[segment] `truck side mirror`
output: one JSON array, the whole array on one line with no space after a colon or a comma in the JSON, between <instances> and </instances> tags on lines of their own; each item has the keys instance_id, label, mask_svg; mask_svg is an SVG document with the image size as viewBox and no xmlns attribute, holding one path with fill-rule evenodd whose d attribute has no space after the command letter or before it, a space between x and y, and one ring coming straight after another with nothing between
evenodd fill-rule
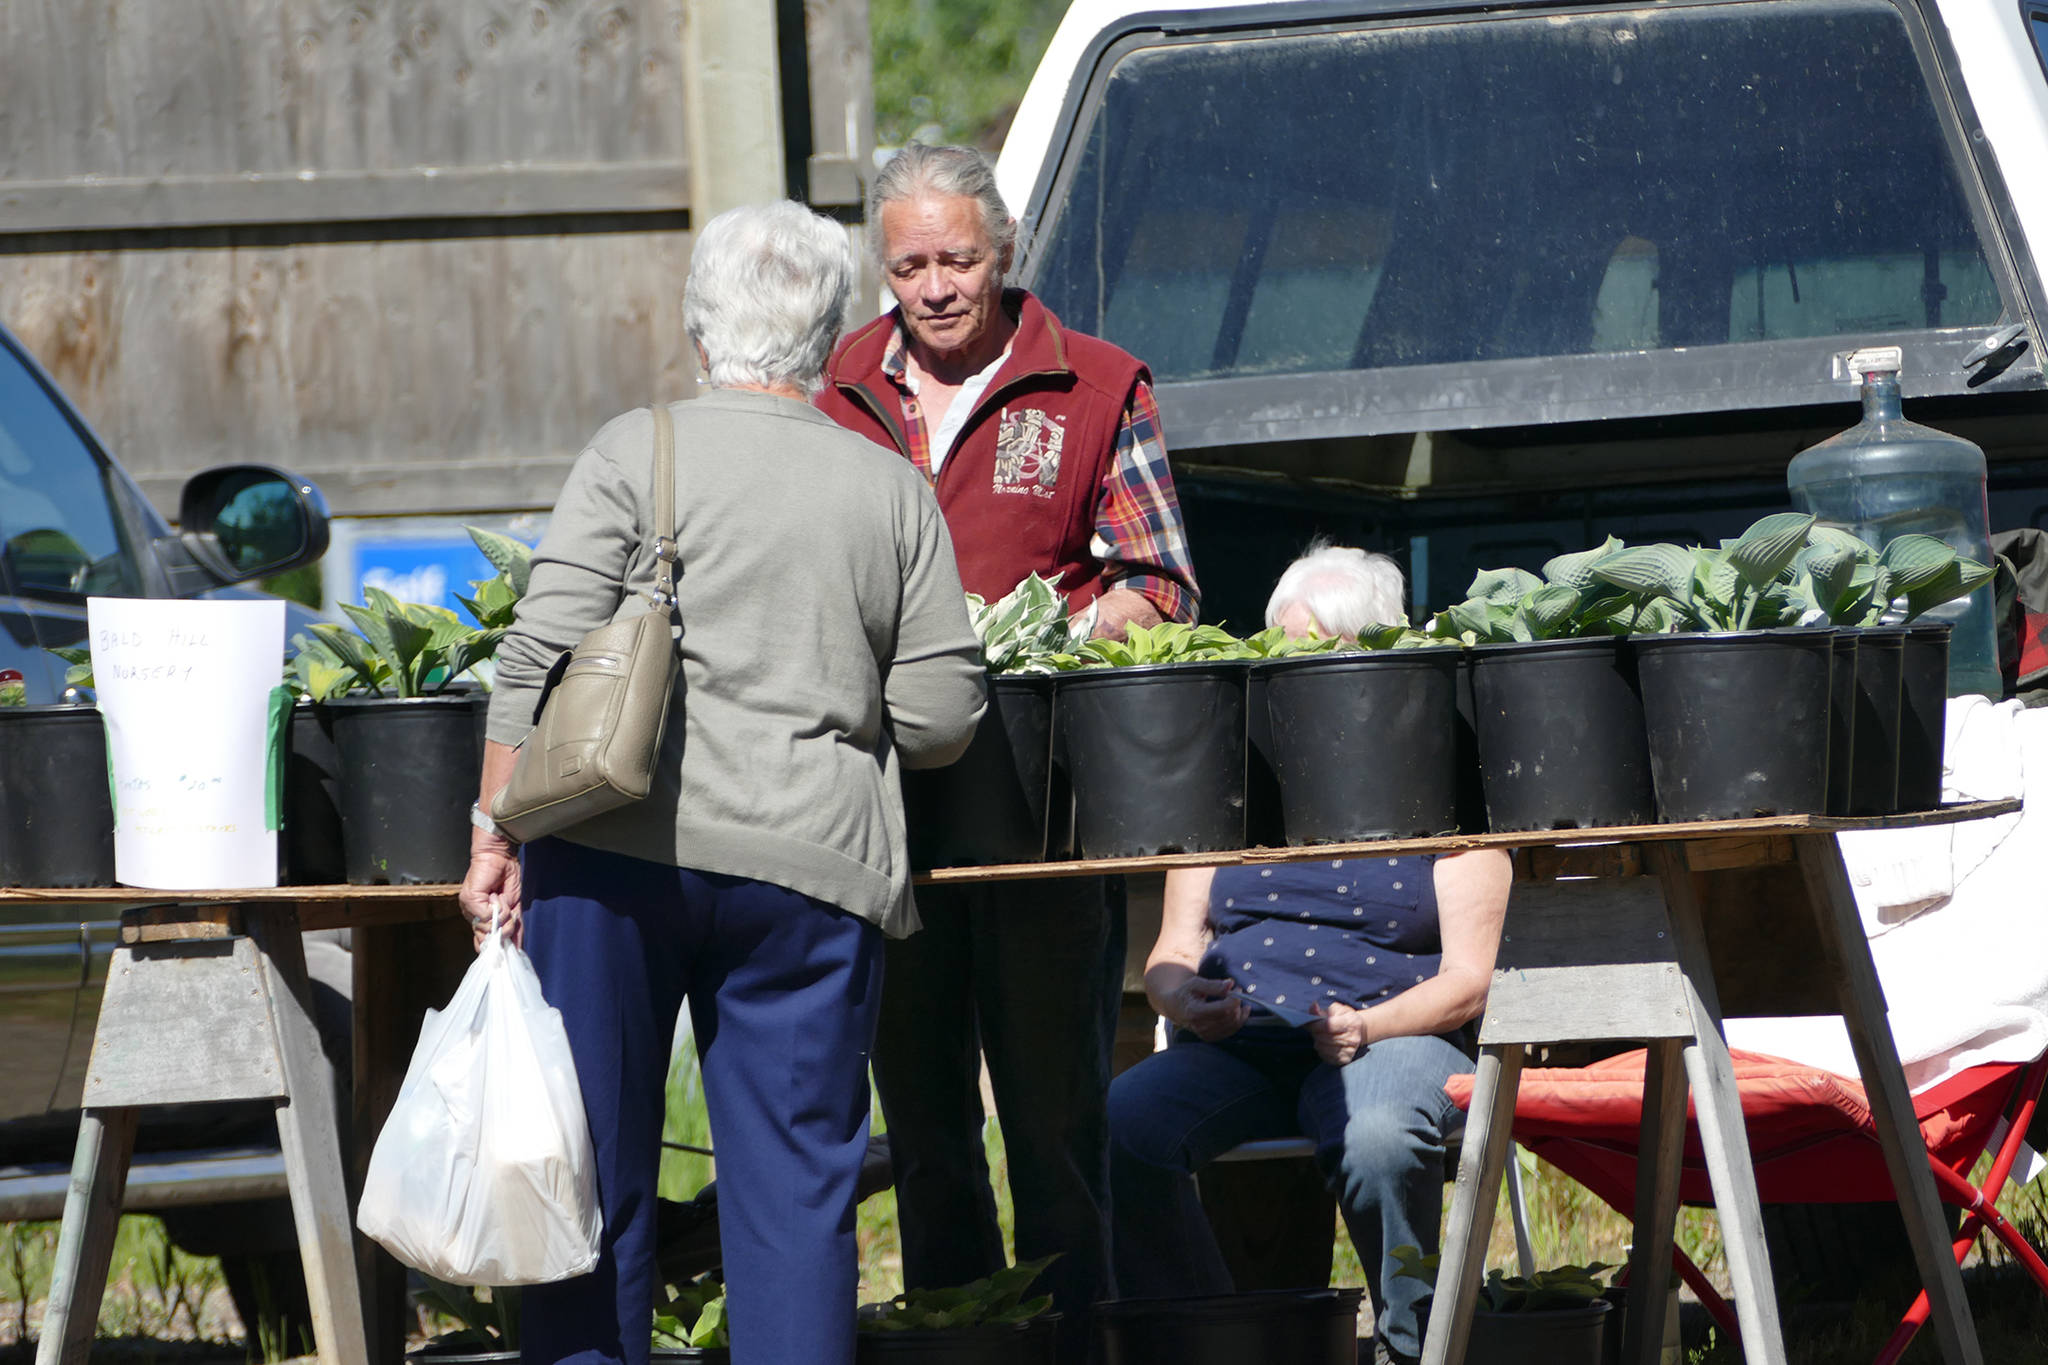
<instances>
[{"instance_id":1,"label":"truck side mirror","mask_svg":"<svg viewBox=\"0 0 2048 1365\"><path fill-rule=\"evenodd\" d=\"M329 546L329 516L324 497L314 484L286 471L262 465L229 465L203 471L186 482L180 498L180 532L161 545L175 590L181 593L273 575L317 560Z\"/></svg>"}]
</instances>

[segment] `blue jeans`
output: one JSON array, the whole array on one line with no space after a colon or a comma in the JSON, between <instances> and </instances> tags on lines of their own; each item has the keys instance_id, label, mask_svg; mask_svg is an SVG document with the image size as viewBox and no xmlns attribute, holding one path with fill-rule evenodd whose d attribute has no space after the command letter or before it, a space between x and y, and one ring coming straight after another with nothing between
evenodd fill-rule
<instances>
[{"instance_id":1,"label":"blue jeans","mask_svg":"<svg viewBox=\"0 0 2048 1365\"><path fill-rule=\"evenodd\" d=\"M648 1362L656 1277L656 1194L666 1079L678 1010L687 995L716 1150L719 1227L735 1365L852 1365L858 1275L854 1195L869 1130L868 1055L881 988L882 934L873 925L824 903L769 883L676 868L545 838L522 851L527 900L525 942L548 1000L563 1016L590 1125L604 1222L599 1264L589 1275L523 1290L521 1355L527 1364Z\"/></svg>"},{"instance_id":2,"label":"blue jeans","mask_svg":"<svg viewBox=\"0 0 2048 1365\"><path fill-rule=\"evenodd\" d=\"M1231 1279L1198 1198L1193 1176L1216 1157L1247 1140L1310 1136L1366 1273L1380 1335L1397 1351L1414 1357L1422 1351L1418 1310L1430 1287L1417 1280L1394 1277L1388 1250L1411 1244L1427 1255L1438 1251L1444 1166L1443 1134L1462 1123L1462 1114L1442 1090L1448 1077L1473 1070L1471 1058L1459 1044L1438 1036L1383 1038L1341 1069L1319 1062L1306 1035L1291 1029L1250 1027L1216 1045L1186 1035L1116 1078L1109 1097L1115 1218L1115 1262L1119 1287L1132 1298L1232 1292Z\"/></svg>"},{"instance_id":3,"label":"blue jeans","mask_svg":"<svg viewBox=\"0 0 2048 1365\"><path fill-rule=\"evenodd\" d=\"M1015 1214L1015 1250L1020 1261L1061 1253L1043 1280L1061 1311L1062 1361L1082 1361L1092 1347L1092 1304L1115 1293L1110 1264L1106 1091L1124 968L1125 932L1121 881L1079 878L919 889L916 900L925 928L907 939L890 942L874 1069L895 1169L905 1283L914 1289L954 1286L992 1274L1006 1263L981 1137L985 1118L977 1081L984 1053L1005 1147Z\"/></svg>"}]
</instances>

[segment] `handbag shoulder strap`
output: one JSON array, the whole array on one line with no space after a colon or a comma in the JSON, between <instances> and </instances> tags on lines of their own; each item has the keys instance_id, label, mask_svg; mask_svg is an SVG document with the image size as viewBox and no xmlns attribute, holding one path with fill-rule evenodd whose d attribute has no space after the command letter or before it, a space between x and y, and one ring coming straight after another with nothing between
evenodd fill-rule
<instances>
[{"instance_id":1,"label":"handbag shoulder strap","mask_svg":"<svg viewBox=\"0 0 2048 1365\"><path fill-rule=\"evenodd\" d=\"M675 515L674 432L672 415L666 403L656 403L650 407L654 422L654 462L655 524L656 583L651 598L657 606L667 608L676 605L674 581L679 562Z\"/></svg>"}]
</instances>

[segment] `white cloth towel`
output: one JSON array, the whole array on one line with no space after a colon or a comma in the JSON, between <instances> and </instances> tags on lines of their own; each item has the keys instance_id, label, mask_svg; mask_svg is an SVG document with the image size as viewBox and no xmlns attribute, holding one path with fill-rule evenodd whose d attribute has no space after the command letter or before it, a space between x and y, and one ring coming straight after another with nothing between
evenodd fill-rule
<instances>
[{"instance_id":1,"label":"white cloth towel","mask_svg":"<svg viewBox=\"0 0 2048 1365\"><path fill-rule=\"evenodd\" d=\"M1838 836L1890 1014L1893 1035L1910 1087L1917 1093L1974 1064L2029 1061L2048 1049L2048 712L1967 696L1948 703L1945 801L2024 796L2022 812L1993 820L1906 830L1857 832ZM1808 1018L1729 1019L1725 1028L1730 1045L1854 1076L1857 1069L1842 1020L1834 1015Z\"/></svg>"}]
</instances>

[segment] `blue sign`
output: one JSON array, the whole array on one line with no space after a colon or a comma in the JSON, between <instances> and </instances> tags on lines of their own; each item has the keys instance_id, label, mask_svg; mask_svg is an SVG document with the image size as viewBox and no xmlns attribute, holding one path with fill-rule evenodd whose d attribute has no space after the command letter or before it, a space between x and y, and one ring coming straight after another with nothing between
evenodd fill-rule
<instances>
[{"instance_id":1,"label":"blue sign","mask_svg":"<svg viewBox=\"0 0 2048 1365\"><path fill-rule=\"evenodd\" d=\"M345 600L363 601L362 588L376 587L403 601L439 606L462 613L456 594L472 595L471 582L495 577L496 570L465 534L454 538L396 538L380 541L365 538L355 542L355 589Z\"/></svg>"}]
</instances>

